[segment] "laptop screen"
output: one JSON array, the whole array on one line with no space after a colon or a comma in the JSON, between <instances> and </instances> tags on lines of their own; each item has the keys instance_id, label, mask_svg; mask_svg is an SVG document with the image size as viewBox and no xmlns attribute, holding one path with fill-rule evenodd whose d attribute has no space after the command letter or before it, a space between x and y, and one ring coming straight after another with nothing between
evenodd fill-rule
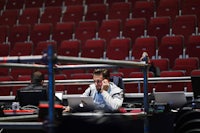
<instances>
[{"instance_id":1,"label":"laptop screen","mask_svg":"<svg viewBox=\"0 0 200 133\"><path fill-rule=\"evenodd\" d=\"M90 112L94 111L95 107L95 105L93 101L93 98L91 97L73 96L71 96L67 98L68 104L71 108L72 110L72 112Z\"/></svg>"},{"instance_id":2,"label":"laptop screen","mask_svg":"<svg viewBox=\"0 0 200 133\"><path fill-rule=\"evenodd\" d=\"M175 109L179 108L184 105L187 101L186 97L184 92L180 91L182 92L177 91L179 92L155 92L154 95L156 104L157 103L164 103L169 104L170 108Z\"/></svg>"},{"instance_id":3,"label":"laptop screen","mask_svg":"<svg viewBox=\"0 0 200 133\"><path fill-rule=\"evenodd\" d=\"M195 99L196 99L200 98L200 76L193 76L191 77L192 87L194 98Z\"/></svg>"}]
</instances>

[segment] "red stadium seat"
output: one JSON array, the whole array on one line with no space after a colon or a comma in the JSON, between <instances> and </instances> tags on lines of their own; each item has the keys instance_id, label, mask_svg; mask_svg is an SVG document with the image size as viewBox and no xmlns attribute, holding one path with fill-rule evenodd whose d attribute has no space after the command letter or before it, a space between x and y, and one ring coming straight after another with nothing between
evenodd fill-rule
<instances>
[{"instance_id":1,"label":"red stadium seat","mask_svg":"<svg viewBox=\"0 0 200 133\"><path fill-rule=\"evenodd\" d=\"M161 83L163 82L159 83L156 83L155 91L157 92L161 92L176 91L184 91L185 83L186 82L172 82L168 81L170 82L165 83L167 82ZM175 71L162 71L160 74L161 79L163 77L181 77L185 76L185 75L184 71L180 70L182 71L178 70L173 70Z\"/></svg>"},{"instance_id":2,"label":"red stadium seat","mask_svg":"<svg viewBox=\"0 0 200 133\"><path fill-rule=\"evenodd\" d=\"M57 6L58 7L62 7L64 4L64 0L45 0L45 7L53 7Z\"/></svg>"},{"instance_id":3,"label":"red stadium seat","mask_svg":"<svg viewBox=\"0 0 200 133\"><path fill-rule=\"evenodd\" d=\"M47 7L45 8L43 13L42 14L40 18L40 23L47 23L51 22L53 25L54 27L56 23L61 21L62 9L62 7L58 6L60 7L55 6L57 7Z\"/></svg>"},{"instance_id":4,"label":"red stadium seat","mask_svg":"<svg viewBox=\"0 0 200 133\"><path fill-rule=\"evenodd\" d=\"M98 4L94 3L96 4L89 4L87 8L87 10L85 14L85 20L88 21L98 21L99 25L101 25L102 21L106 19L106 16L108 12L108 8L106 4L100 3L102 4Z\"/></svg>"},{"instance_id":5,"label":"red stadium seat","mask_svg":"<svg viewBox=\"0 0 200 133\"><path fill-rule=\"evenodd\" d=\"M169 59L167 58L163 58L159 59L151 59L151 63L155 64L153 65L157 67L158 67L160 71L168 71L169 69Z\"/></svg>"},{"instance_id":6,"label":"red stadium seat","mask_svg":"<svg viewBox=\"0 0 200 133\"><path fill-rule=\"evenodd\" d=\"M102 23L99 29L98 36L98 37L106 40L106 43L109 43L112 38L116 38L120 36L121 26L121 20L119 19L116 19L112 20L106 20L102 21Z\"/></svg>"},{"instance_id":7,"label":"red stadium seat","mask_svg":"<svg viewBox=\"0 0 200 133\"><path fill-rule=\"evenodd\" d=\"M6 4L6 9L23 9L24 8L25 0L8 0Z\"/></svg>"},{"instance_id":8,"label":"red stadium seat","mask_svg":"<svg viewBox=\"0 0 200 133\"><path fill-rule=\"evenodd\" d=\"M200 56L199 52L200 48L200 35L192 35L189 37L188 44L186 44L186 55L188 55L190 57L198 57L199 61L200 60Z\"/></svg>"},{"instance_id":9,"label":"red stadium seat","mask_svg":"<svg viewBox=\"0 0 200 133\"><path fill-rule=\"evenodd\" d=\"M192 70L200 68L199 67L199 59L196 57L191 57L189 58L177 58L175 61L175 63L172 69L175 70L183 70L185 71L185 75L188 76L190 76L192 71Z\"/></svg>"},{"instance_id":10,"label":"red stadium seat","mask_svg":"<svg viewBox=\"0 0 200 133\"><path fill-rule=\"evenodd\" d=\"M62 18L62 22L74 22L76 26L77 26L79 22L83 20L84 12L84 6L82 5L68 5L66 10L63 14Z\"/></svg>"},{"instance_id":11,"label":"red stadium seat","mask_svg":"<svg viewBox=\"0 0 200 133\"><path fill-rule=\"evenodd\" d=\"M11 86L0 86L0 91L1 91L0 95L2 96L6 96L11 95L11 93L13 90L12 91L13 87ZM8 75L6 76L0 76L0 82L13 81L13 77Z\"/></svg>"},{"instance_id":12,"label":"red stadium seat","mask_svg":"<svg viewBox=\"0 0 200 133\"><path fill-rule=\"evenodd\" d=\"M76 5L83 5L83 0L64 0L65 4L65 6Z\"/></svg>"},{"instance_id":13,"label":"red stadium seat","mask_svg":"<svg viewBox=\"0 0 200 133\"><path fill-rule=\"evenodd\" d=\"M86 40L95 38L96 36L96 34L98 30L99 26L97 21L85 21L83 22L79 22L79 23L76 28L75 31L75 38L81 41L83 47L85 44Z\"/></svg>"},{"instance_id":14,"label":"red stadium seat","mask_svg":"<svg viewBox=\"0 0 200 133\"><path fill-rule=\"evenodd\" d=\"M86 0L85 3L86 5L95 4L104 4L104 0Z\"/></svg>"},{"instance_id":15,"label":"red stadium seat","mask_svg":"<svg viewBox=\"0 0 200 133\"><path fill-rule=\"evenodd\" d=\"M179 0L160 0L157 10L156 9L157 15L158 17L162 17L166 16L171 18L172 22L174 22L176 16L179 15L180 5L180 4Z\"/></svg>"},{"instance_id":16,"label":"red stadium seat","mask_svg":"<svg viewBox=\"0 0 200 133\"><path fill-rule=\"evenodd\" d=\"M89 88L89 84L79 84L77 85L67 85L66 88L68 94L82 94L87 88L88 86ZM81 79L92 79L93 78L93 74L91 73L75 73L71 75L71 79L78 79L76 80Z\"/></svg>"},{"instance_id":17,"label":"red stadium seat","mask_svg":"<svg viewBox=\"0 0 200 133\"><path fill-rule=\"evenodd\" d=\"M141 56L143 52L147 52L150 59L156 56L157 42L157 37L153 37L153 36L151 37L138 37L135 41L135 43L132 48L132 57L134 57L134 59L140 59Z\"/></svg>"},{"instance_id":18,"label":"red stadium seat","mask_svg":"<svg viewBox=\"0 0 200 133\"><path fill-rule=\"evenodd\" d=\"M40 41L45 41L50 40L50 36L52 32L52 24L50 23L41 23L39 24L35 24L32 30L31 31L30 36L30 40L35 44L33 45L38 45L36 44Z\"/></svg>"},{"instance_id":19,"label":"red stadium seat","mask_svg":"<svg viewBox=\"0 0 200 133\"><path fill-rule=\"evenodd\" d=\"M27 8L25 9L24 9L22 13L19 17L19 24L30 24L32 29L32 27L34 27L32 26L38 23L38 20L40 16L40 8Z\"/></svg>"},{"instance_id":20,"label":"red stadium seat","mask_svg":"<svg viewBox=\"0 0 200 133\"><path fill-rule=\"evenodd\" d=\"M96 40L92 39L88 39L85 44L86 45L82 46L82 51L81 49L82 53L81 51L81 57L95 58L99 58L103 59L104 57L105 48L106 44L105 45L106 41L103 39L98 39Z\"/></svg>"},{"instance_id":21,"label":"red stadium seat","mask_svg":"<svg viewBox=\"0 0 200 133\"><path fill-rule=\"evenodd\" d=\"M0 43L0 57L4 56L8 56L10 53L10 44L6 44Z\"/></svg>"},{"instance_id":22,"label":"red stadium seat","mask_svg":"<svg viewBox=\"0 0 200 133\"><path fill-rule=\"evenodd\" d=\"M7 26L11 27L16 24L17 24L17 20L19 16L20 10L18 9L9 9L4 11L3 11L0 17L0 25L9 25Z\"/></svg>"},{"instance_id":23,"label":"red stadium seat","mask_svg":"<svg viewBox=\"0 0 200 133\"><path fill-rule=\"evenodd\" d=\"M39 41L35 47L34 45L33 54L34 55L44 55L42 54L47 53L48 49L48 46L51 45L53 46L54 52L57 52L57 42L55 41Z\"/></svg>"},{"instance_id":24,"label":"red stadium seat","mask_svg":"<svg viewBox=\"0 0 200 133\"><path fill-rule=\"evenodd\" d=\"M134 5L133 4L132 14L132 18L145 18L147 22L148 25L150 18L154 16L155 9L155 5L154 1L136 1Z\"/></svg>"},{"instance_id":25,"label":"red stadium seat","mask_svg":"<svg viewBox=\"0 0 200 133\"><path fill-rule=\"evenodd\" d=\"M106 51L106 58L110 59L119 60L129 60L130 58L130 54L132 43L131 44L131 39L129 38L118 38L120 39L113 38L113 40L112 38L107 46Z\"/></svg>"},{"instance_id":26,"label":"red stadium seat","mask_svg":"<svg viewBox=\"0 0 200 133\"><path fill-rule=\"evenodd\" d=\"M183 55L184 39L185 38L181 35L178 35L174 36L164 36L161 41L161 43L159 47L158 54L161 58L167 58L169 59L169 63L170 69L174 66L174 62L177 57L178 59L178 57Z\"/></svg>"},{"instance_id":27,"label":"red stadium seat","mask_svg":"<svg viewBox=\"0 0 200 133\"><path fill-rule=\"evenodd\" d=\"M0 25L0 43L2 43L6 42L9 34L9 26L5 25Z\"/></svg>"},{"instance_id":28,"label":"red stadium seat","mask_svg":"<svg viewBox=\"0 0 200 133\"><path fill-rule=\"evenodd\" d=\"M183 15L181 16L177 16L175 19L175 20L172 25L172 33L176 35L183 35L185 39L185 42L189 42L188 41L189 36L197 32L195 31L197 26L197 19L196 15Z\"/></svg>"},{"instance_id":29,"label":"red stadium seat","mask_svg":"<svg viewBox=\"0 0 200 133\"><path fill-rule=\"evenodd\" d=\"M197 16L197 20L199 20L200 18L200 7L199 9L200 1L198 0L184 0L183 2L182 0L181 7L181 11L182 15L196 15Z\"/></svg>"},{"instance_id":30,"label":"red stadium seat","mask_svg":"<svg viewBox=\"0 0 200 133\"><path fill-rule=\"evenodd\" d=\"M132 39L132 41L133 45L134 45L136 38L139 37L144 36L144 35L146 28L146 19L144 18L136 18L132 19L127 19L124 25L123 26L122 30L123 30L122 34L124 37L128 37Z\"/></svg>"},{"instance_id":31,"label":"red stadium seat","mask_svg":"<svg viewBox=\"0 0 200 133\"><path fill-rule=\"evenodd\" d=\"M80 56L81 44L80 40L64 40L58 48L58 55L65 56L73 56L78 57Z\"/></svg>"},{"instance_id":32,"label":"red stadium seat","mask_svg":"<svg viewBox=\"0 0 200 133\"><path fill-rule=\"evenodd\" d=\"M72 39L72 37L75 31L75 23L73 22L60 22L62 23L57 23L53 29L52 34L52 40L57 41L58 45L61 45L62 41L70 39Z\"/></svg>"},{"instance_id":33,"label":"red stadium seat","mask_svg":"<svg viewBox=\"0 0 200 133\"><path fill-rule=\"evenodd\" d=\"M170 33L171 24L171 20L170 17L157 17L155 18L151 18L149 23L147 27L147 34L150 36L156 36L158 39L158 46L160 45L162 37L166 35L169 35Z\"/></svg>"},{"instance_id":34,"label":"red stadium seat","mask_svg":"<svg viewBox=\"0 0 200 133\"><path fill-rule=\"evenodd\" d=\"M135 83L125 84L125 93L139 93L137 92L142 93L144 92L144 86L143 86L144 84L140 82L141 83ZM144 77L143 74L144 76L143 72L132 72L129 74L129 78L142 78ZM153 92L154 84L150 83L148 83L148 92L151 93ZM148 77L154 77L154 76L153 72L148 72Z\"/></svg>"},{"instance_id":35,"label":"red stadium seat","mask_svg":"<svg viewBox=\"0 0 200 133\"><path fill-rule=\"evenodd\" d=\"M108 19L121 19L122 23L123 26L126 20L127 19L129 18L131 10L131 3L127 2L115 2L110 6L108 14Z\"/></svg>"},{"instance_id":36,"label":"red stadium seat","mask_svg":"<svg viewBox=\"0 0 200 133\"><path fill-rule=\"evenodd\" d=\"M44 1L46 0L25 0L25 8L31 8L36 7L43 8L44 6Z\"/></svg>"},{"instance_id":37,"label":"red stadium seat","mask_svg":"<svg viewBox=\"0 0 200 133\"><path fill-rule=\"evenodd\" d=\"M29 24L25 24L23 25L14 25L14 26L10 28L10 33L8 39L11 44L11 49L15 43L18 42L26 42L30 40L28 40L30 35L31 27Z\"/></svg>"},{"instance_id":38,"label":"red stadium seat","mask_svg":"<svg viewBox=\"0 0 200 133\"><path fill-rule=\"evenodd\" d=\"M13 47L10 51L10 55L13 56L25 56L32 55L33 49L33 43L31 42L16 42L13 46Z\"/></svg>"}]
</instances>

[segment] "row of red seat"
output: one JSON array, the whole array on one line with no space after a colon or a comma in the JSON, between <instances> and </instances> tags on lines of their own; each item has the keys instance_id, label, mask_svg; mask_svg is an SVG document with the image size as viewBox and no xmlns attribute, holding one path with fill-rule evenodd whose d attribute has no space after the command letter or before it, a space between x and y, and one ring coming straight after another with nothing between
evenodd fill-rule
<instances>
[{"instance_id":1,"label":"row of red seat","mask_svg":"<svg viewBox=\"0 0 200 133\"><path fill-rule=\"evenodd\" d=\"M183 91L192 92L192 89L191 82L167 82L163 83L148 83L148 92L150 93L155 91L159 92L160 91L166 91L164 92L171 91ZM57 91L61 91L66 92L69 94L80 94L84 92L84 91L88 86L88 84L64 85L55 84L55 90ZM143 85L141 82L140 85L137 83L125 83L125 93L134 93L143 92ZM184 77L185 75L184 71L176 70L172 71L163 71L160 73L160 77ZM16 94L16 90L22 87L23 86L8 86L6 87L0 87L1 91L1 93L0 95L10 95L10 93L14 94L15 95ZM75 73L74 75L73 73L70 79L90 79L92 78L92 73ZM129 78L143 78L143 73L138 71L139 72L132 72L129 74ZM64 80L69 79L66 75L67 74L55 74L55 79L58 80ZM20 75L17 80L20 81L30 81L30 75ZM0 80L1 82L6 81L12 81L14 80L12 76L0 76ZM191 73L192 76L199 75L200 75L200 70L198 69L194 69ZM149 71L148 76L149 78L153 77L153 73ZM121 75L121 73L111 73L111 76L116 75ZM47 75L44 79L48 79Z\"/></svg>"}]
</instances>

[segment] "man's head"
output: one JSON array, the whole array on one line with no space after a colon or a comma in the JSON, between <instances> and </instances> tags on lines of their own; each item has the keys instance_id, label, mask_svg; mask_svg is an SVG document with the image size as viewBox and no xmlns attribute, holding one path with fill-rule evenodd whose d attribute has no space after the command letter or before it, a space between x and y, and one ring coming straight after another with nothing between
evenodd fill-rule
<instances>
[{"instance_id":1,"label":"man's head","mask_svg":"<svg viewBox=\"0 0 200 133\"><path fill-rule=\"evenodd\" d=\"M34 84L42 84L42 83L44 79L44 75L39 71L35 71L31 76L31 82Z\"/></svg>"},{"instance_id":2,"label":"man's head","mask_svg":"<svg viewBox=\"0 0 200 133\"><path fill-rule=\"evenodd\" d=\"M95 69L93 73L93 79L96 86L97 90L100 90L102 85L102 81L105 79L107 79L109 82L110 78L110 74L109 70L105 69Z\"/></svg>"}]
</instances>

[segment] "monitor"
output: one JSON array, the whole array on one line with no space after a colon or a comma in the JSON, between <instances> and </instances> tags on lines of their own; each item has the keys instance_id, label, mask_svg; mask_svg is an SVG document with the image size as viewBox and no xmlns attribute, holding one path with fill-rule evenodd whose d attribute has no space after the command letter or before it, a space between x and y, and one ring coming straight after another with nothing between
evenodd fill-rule
<instances>
[{"instance_id":1,"label":"monitor","mask_svg":"<svg viewBox=\"0 0 200 133\"><path fill-rule=\"evenodd\" d=\"M44 90L18 90L17 93L17 99L21 107L23 106L30 105L38 106L41 100L42 101L47 101L48 97L47 96L47 91L43 89Z\"/></svg>"},{"instance_id":2,"label":"monitor","mask_svg":"<svg viewBox=\"0 0 200 133\"><path fill-rule=\"evenodd\" d=\"M199 99L200 97L200 76L191 76L192 87L193 95L194 95L194 99Z\"/></svg>"}]
</instances>

